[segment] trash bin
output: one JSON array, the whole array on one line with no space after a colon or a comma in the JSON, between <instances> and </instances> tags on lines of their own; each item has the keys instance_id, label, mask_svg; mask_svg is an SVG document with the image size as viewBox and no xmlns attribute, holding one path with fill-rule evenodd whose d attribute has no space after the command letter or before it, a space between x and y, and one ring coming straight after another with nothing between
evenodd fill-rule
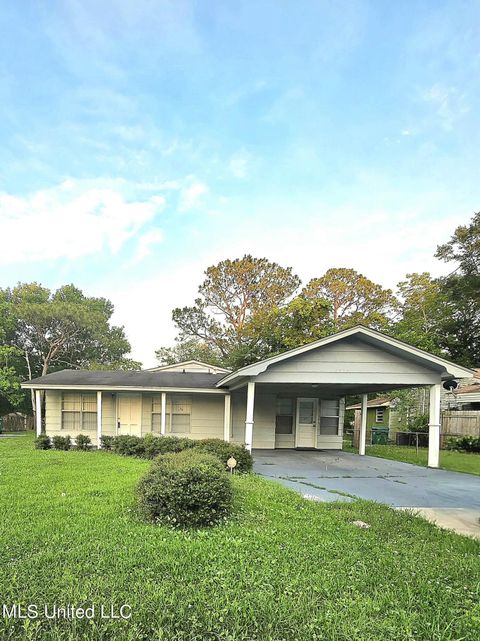
<instances>
[{"instance_id":1,"label":"trash bin","mask_svg":"<svg viewBox=\"0 0 480 641\"><path fill-rule=\"evenodd\" d=\"M372 432L372 445L385 445L388 443L388 439L389 431L388 427L380 426L375 426L371 428Z\"/></svg>"}]
</instances>

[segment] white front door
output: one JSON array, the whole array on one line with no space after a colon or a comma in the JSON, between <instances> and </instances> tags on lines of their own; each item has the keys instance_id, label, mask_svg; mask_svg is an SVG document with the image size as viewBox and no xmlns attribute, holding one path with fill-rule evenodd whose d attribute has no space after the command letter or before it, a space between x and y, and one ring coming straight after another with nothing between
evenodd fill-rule
<instances>
[{"instance_id":1,"label":"white front door","mask_svg":"<svg viewBox=\"0 0 480 641\"><path fill-rule=\"evenodd\" d=\"M298 398L297 401L296 428L296 447L313 448L316 446L317 414L318 406L318 399L314 398Z\"/></svg>"},{"instance_id":2,"label":"white front door","mask_svg":"<svg viewBox=\"0 0 480 641\"><path fill-rule=\"evenodd\" d=\"M127 434L141 436L141 420L142 398L140 393L125 394L119 393L117 397L118 399L118 405L117 409L118 423L119 428L118 433L123 435Z\"/></svg>"}]
</instances>

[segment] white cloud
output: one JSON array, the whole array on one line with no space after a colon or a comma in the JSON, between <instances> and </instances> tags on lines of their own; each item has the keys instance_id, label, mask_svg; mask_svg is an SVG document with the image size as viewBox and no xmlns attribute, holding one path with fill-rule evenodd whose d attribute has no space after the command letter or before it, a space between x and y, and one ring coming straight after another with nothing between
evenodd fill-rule
<instances>
[{"instance_id":1,"label":"white cloud","mask_svg":"<svg viewBox=\"0 0 480 641\"><path fill-rule=\"evenodd\" d=\"M134 236L164 207L165 200L161 194L140 200L128 200L124 194L121 182L109 181L93 181L87 182L67 180L54 188L42 190L25 197L0 193L0 236L3 240L0 263L7 264L66 258L73 259L107 250L113 254L119 251L128 239Z\"/></svg>"},{"instance_id":2,"label":"white cloud","mask_svg":"<svg viewBox=\"0 0 480 641\"><path fill-rule=\"evenodd\" d=\"M163 232L159 229L152 229L141 235L138 240L136 250L133 258L129 263L129 265L137 264L147 257L151 255L153 247L158 244L163 240Z\"/></svg>"},{"instance_id":3,"label":"white cloud","mask_svg":"<svg viewBox=\"0 0 480 641\"><path fill-rule=\"evenodd\" d=\"M457 121L463 118L470 110L465 94L458 91L456 87L443 85L439 83L436 83L423 93L422 97L424 101L433 105L436 111L437 116L444 131L451 131Z\"/></svg>"},{"instance_id":4,"label":"white cloud","mask_svg":"<svg viewBox=\"0 0 480 641\"><path fill-rule=\"evenodd\" d=\"M231 158L228 166L231 173L234 177L241 179L245 178L247 175L249 165L251 161L251 157L249 153L245 150L241 150L233 155Z\"/></svg>"},{"instance_id":5,"label":"white cloud","mask_svg":"<svg viewBox=\"0 0 480 641\"><path fill-rule=\"evenodd\" d=\"M189 185L184 188L181 192L178 210L183 212L198 208L201 203L202 199L209 191L208 185L196 179L192 179Z\"/></svg>"}]
</instances>

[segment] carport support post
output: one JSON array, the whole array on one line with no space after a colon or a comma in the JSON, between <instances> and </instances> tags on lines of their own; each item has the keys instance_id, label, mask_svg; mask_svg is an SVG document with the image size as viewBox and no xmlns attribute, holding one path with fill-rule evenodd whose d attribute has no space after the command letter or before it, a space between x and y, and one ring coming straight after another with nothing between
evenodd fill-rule
<instances>
[{"instance_id":1,"label":"carport support post","mask_svg":"<svg viewBox=\"0 0 480 641\"><path fill-rule=\"evenodd\" d=\"M441 384L435 384L430 387L429 423L428 459L428 467L437 468L439 467L440 442L440 418L441 396Z\"/></svg>"},{"instance_id":2,"label":"carport support post","mask_svg":"<svg viewBox=\"0 0 480 641\"><path fill-rule=\"evenodd\" d=\"M36 429L36 433L37 437L41 435L42 429L42 411L41 392L38 388L35 391L35 411Z\"/></svg>"},{"instance_id":3,"label":"carport support post","mask_svg":"<svg viewBox=\"0 0 480 641\"><path fill-rule=\"evenodd\" d=\"M368 395L364 393L361 398L361 422L359 438L359 455L365 455L366 449L366 441L367 419L367 405Z\"/></svg>"},{"instance_id":4,"label":"carport support post","mask_svg":"<svg viewBox=\"0 0 480 641\"><path fill-rule=\"evenodd\" d=\"M256 382L250 380L247 385L247 406L246 410L245 433L245 446L247 450L251 452L252 448L253 438L254 412L255 383Z\"/></svg>"},{"instance_id":5,"label":"carport support post","mask_svg":"<svg viewBox=\"0 0 480 641\"><path fill-rule=\"evenodd\" d=\"M99 450L101 448L102 426L102 392L97 390L97 446Z\"/></svg>"}]
</instances>

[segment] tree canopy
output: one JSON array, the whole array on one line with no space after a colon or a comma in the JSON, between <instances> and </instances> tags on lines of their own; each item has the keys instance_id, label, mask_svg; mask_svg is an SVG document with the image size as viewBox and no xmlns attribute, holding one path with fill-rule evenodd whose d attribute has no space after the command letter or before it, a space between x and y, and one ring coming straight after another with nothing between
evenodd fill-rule
<instances>
[{"instance_id":1,"label":"tree canopy","mask_svg":"<svg viewBox=\"0 0 480 641\"><path fill-rule=\"evenodd\" d=\"M82 291L73 285L66 285L54 291L35 283L20 283L12 289L0 290L0 306L3 312L0 331L1 347L5 356L1 377L15 379L17 384L22 380L44 375L54 370L66 368L80 368L137 369L141 365L126 356L130 350L130 345L125 335L124 329L110 324L113 308L112 303L106 299L85 296ZM15 407L18 403L18 397L12 392L3 391L3 395ZM12 378L12 367L16 376ZM0 385L3 390L7 384Z\"/></svg>"}]
</instances>

